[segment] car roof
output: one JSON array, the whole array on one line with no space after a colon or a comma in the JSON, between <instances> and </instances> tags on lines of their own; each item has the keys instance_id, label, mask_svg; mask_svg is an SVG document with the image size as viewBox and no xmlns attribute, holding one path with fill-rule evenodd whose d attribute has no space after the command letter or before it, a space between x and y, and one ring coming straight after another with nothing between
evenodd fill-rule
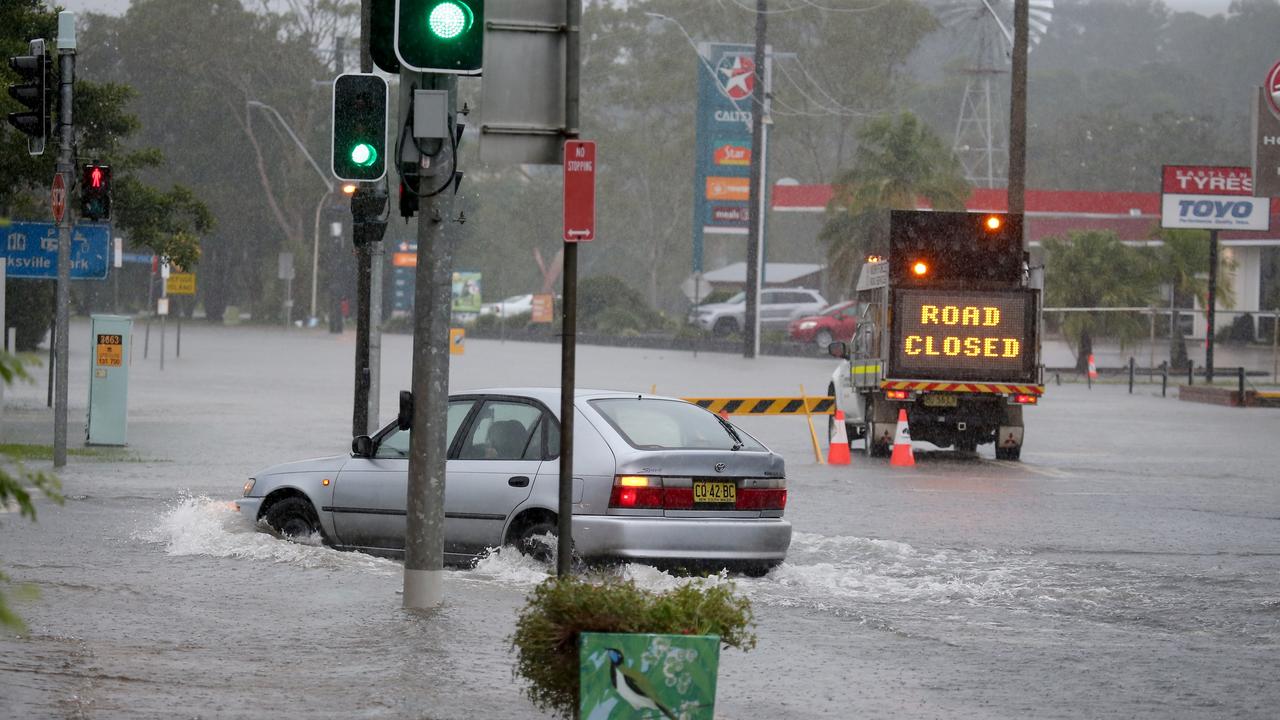
<instances>
[{"instance_id":1,"label":"car roof","mask_svg":"<svg viewBox=\"0 0 1280 720\"><path fill-rule=\"evenodd\" d=\"M479 395L509 395L530 397L538 400L552 408L559 402L561 395L561 387L541 387L525 386L523 387L493 387L469 389L451 392L451 396ZM594 399L616 397L636 397L668 400L677 398L646 393L616 390L608 390L585 388L575 388L575 399Z\"/></svg>"}]
</instances>

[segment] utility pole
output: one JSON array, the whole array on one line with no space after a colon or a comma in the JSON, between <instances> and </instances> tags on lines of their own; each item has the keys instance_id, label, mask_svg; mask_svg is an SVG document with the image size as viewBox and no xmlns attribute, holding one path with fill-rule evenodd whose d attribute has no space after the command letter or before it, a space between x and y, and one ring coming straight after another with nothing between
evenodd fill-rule
<instances>
[{"instance_id":1,"label":"utility pole","mask_svg":"<svg viewBox=\"0 0 1280 720\"><path fill-rule=\"evenodd\" d=\"M767 0L757 0L755 34L751 125L752 141L749 189L746 288L746 305L744 323L744 357L749 359L757 356L759 350L758 319L761 238L765 219L761 211L763 194L763 125L765 102L765 76L764 72L767 24Z\"/></svg>"},{"instance_id":2,"label":"utility pole","mask_svg":"<svg viewBox=\"0 0 1280 720\"><path fill-rule=\"evenodd\" d=\"M408 479L407 514L403 605L407 608L432 608L443 603L443 562L445 475L447 447L446 425L442 420L447 416L450 354L448 340L451 321L453 256L456 233L453 227L453 183L454 151L450 138L428 141L439 145L421 158L416 191L419 195L418 256L415 272L414 337L412 357L412 392L414 400ZM419 89L445 91L450 134L456 121L456 76L431 73L416 74ZM415 75L402 70L402 82ZM412 133L413 127L402 127L399 132Z\"/></svg>"},{"instance_id":3,"label":"utility pole","mask_svg":"<svg viewBox=\"0 0 1280 720\"><path fill-rule=\"evenodd\" d=\"M1025 212L1026 138L1026 104L1029 15L1029 0L1014 0L1014 36L1011 75L1011 87L1008 183L1008 213L1021 214ZM1028 247L1024 229L1022 241L1024 250Z\"/></svg>"},{"instance_id":4,"label":"utility pole","mask_svg":"<svg viewBox=\"0 0 1280 720\"><path fill-rule=\"evenodd\" d=\"M70 259L70 247L72 240L71 202L65 202L66 208L58 222L59 237L57 266L56 307L55 414L53 464L56 469L65 466L67 454L68 375ZM58 45L60 80L59 91L59 123L60 146L56 172L61 175L68 198L73 184L73 94L76 47L75 13L63 11L58 14Z\"/></svg>"}]
</instances>

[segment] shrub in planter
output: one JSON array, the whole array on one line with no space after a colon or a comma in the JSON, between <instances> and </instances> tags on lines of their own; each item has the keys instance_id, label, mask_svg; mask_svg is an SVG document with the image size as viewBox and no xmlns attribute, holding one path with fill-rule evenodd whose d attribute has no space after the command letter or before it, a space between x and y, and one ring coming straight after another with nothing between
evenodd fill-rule
<instances>
[{"instance_id":1,"label":"shrub in planter","mask_svg":"<svg viewBox=\"0 0 1280 720\"><path fill-rule=\"evenodd\" d=\"M579 634L586 632L615 633L650 633L719 636L722 646L749 650L755 647L754 621L749 599L736 594L733 583L694 581L662 594L637 587L633 582L611 578L596 582L573 578L552 577L536 587L519 616L512 642L517 654L516 674L528 681L527 695L537 707L571 717L577 704L579 688Z\"/></svg>"}]
</instances>

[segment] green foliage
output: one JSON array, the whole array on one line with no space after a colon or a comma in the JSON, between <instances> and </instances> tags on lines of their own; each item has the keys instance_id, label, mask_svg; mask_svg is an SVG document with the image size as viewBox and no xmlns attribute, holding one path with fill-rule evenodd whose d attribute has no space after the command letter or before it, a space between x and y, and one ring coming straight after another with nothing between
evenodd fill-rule
<instances>
[{"instance_id":1,"label":"green foliage","mask_svg":"<svg viewBox=\"0 0 1280 720\"><path fill-rule=\"evenodd\" d=\"M25 517L34 522L36 518L36 509L28 488L39 490L49 499L59 504L63 502L59 481L55 476L27 469L14 457L4 452L4 462L0 466L0 509L16 503L20 517ZM0 377L7 386L17 380L30 380L22 360L6 352L0 351ZM4 593L0 591L0 627L22 630L24 626L20 618L8 608ZM0 586L9 584L7 576L0 572Z\"/></svg>"},{"instance_id":2,"label":"green foliage","mask_svg":"<svg viewBox=\"0 0 1280 720\"><path fill-rule=\"evenodd\" d=\"M1043 245L1045 252L1045 304L1050 307L1149 307L1156 297L1158 281L1149 255L1123 244L1114 233L1099 231L1072 232L1068 238L1048 238ZM1148 325L1145 318L1133 313L1101 313L1071 312L1063 319L1062 330L1067 337L1086 345L1085 339L1100 335L1119 338L1122 343L1133 340L1146 332ZM1087 347L1080 354L1088 354Z\"/></svg>"},{"instance_id":3,"label":"green foliage","mask_svg":"<svg viewBox=\"0 0 1280 720\"><path fill-rule=\"evenodd\" d=\"M850 293L867 253L887 251L888 219L886 209L915 209L920 198L926 199L937 210L962 210L971 189L959 163L936 133L908 111L894 117L882 117L869 122L858 133L859 146L852 167L839 176L834 184L834 195L828 206L826 222L818 237L826 247L832 284L842 295Z\"/></svg>"},{"instance_id":4,"label":"green foliage","mask_svg":"<svg viewBox=\"0 0 1280 720\"><path fill-rule=\"evenodd\" d=\"M578 289L578 327L580 331L617 335L629 334L648 331L662 327L664 323L662 318L641 295L620 278L608 274L581 279Z\"/></svg>"},{"instance_id":5,"label":"green foliage","mask_svg":"<svg viewBox=\"0 0 1280 720\"><path fill-rule=\"evenodd\" d=\"M585 632L644 633L719 635L723 645L748 651L756 646L754 617L749 599L736 594L732 583L691 582L666 593L657 593L637 587L633 582L610 578L597 582L553 576L535 588L518 618L512 644L518 656L514 673L528 681L527 695L537 707L571 716L576 705L579 679L578 660L578 634Z\"/></svg>"}]
</instances>

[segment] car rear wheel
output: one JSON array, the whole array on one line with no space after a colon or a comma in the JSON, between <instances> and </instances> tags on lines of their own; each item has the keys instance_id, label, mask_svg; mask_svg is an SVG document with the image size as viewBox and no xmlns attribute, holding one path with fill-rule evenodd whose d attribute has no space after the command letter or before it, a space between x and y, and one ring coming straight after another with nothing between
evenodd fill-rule
<instances>
[{"instance_id":1,"label":"car rear wheel","mask_svg":"<svg viewBox=\"0 0 1280 720\"><path fill-rule=\"evenodd\" d=\"M510 545L523 555L530 557L541 562L549 563L555 561L558 547L557 533L558 529L556 520L544 518L525 525L512 535Z\"/></svg>"},{"instance_id":2,"label":"car rear wheel","mask_svg":"<svg viewBox=\"0 0 1280 720\"><path fill-rule=\"evenodd\" d=\"M267 525L281 537L292 540L309 538L321 533L319 520L310 502L303 498L295 496L285 498L271 505L264 516Z\"/></svg>"}]
</instances>

